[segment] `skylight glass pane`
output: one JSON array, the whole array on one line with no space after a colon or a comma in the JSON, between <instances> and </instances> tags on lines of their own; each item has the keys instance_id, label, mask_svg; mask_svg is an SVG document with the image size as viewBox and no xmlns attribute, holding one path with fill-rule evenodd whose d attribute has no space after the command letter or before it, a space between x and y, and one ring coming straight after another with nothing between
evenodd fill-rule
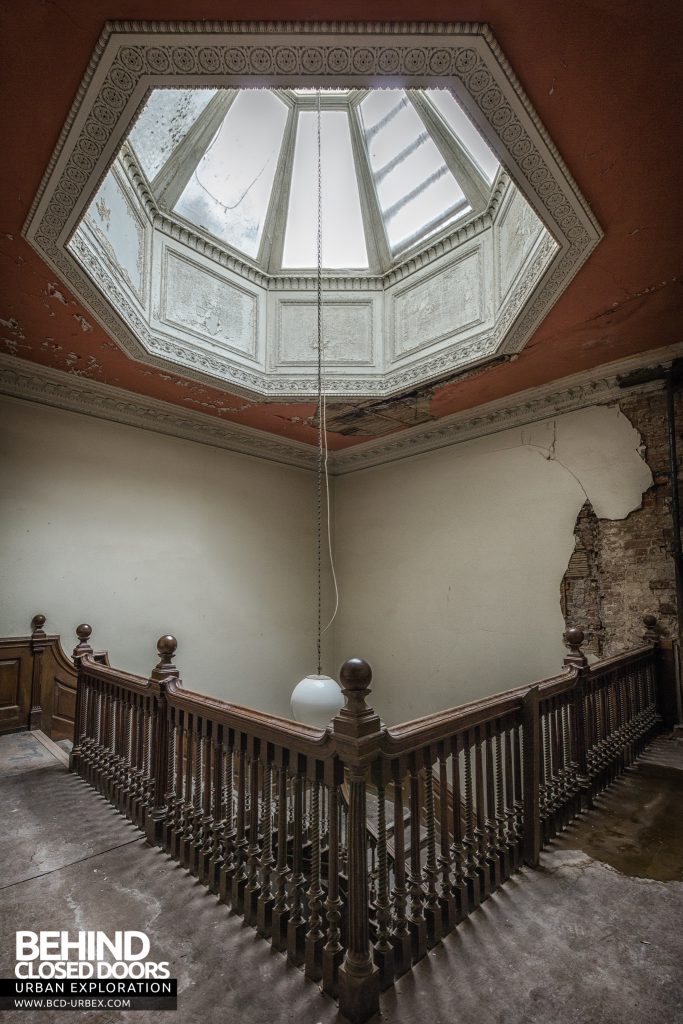
<instances>
[{"instance_id":1,"label":"skylight glass pane","mask_svg":"<svg viewBox=\"0 0 683 1024\"><path fill-rule=\"evenodd\" d=\"M360 107L369 157L390 246L393 251L423 231L432 230L440 218L461 216L470 209L463 193L417 113L402 90L374 90L361 102Z\"/></svg>"},{"instance_id":2,"label":"skylight glass pane","mask_svg":"<svg viewBox=\"0 0 683 1024\"><path fill-rule=\"evenodd\" d=\"M157 89L151 93L129 137L140 164L149 181L155 177L174 149L180 143L217 90L201 89L184 90L168 89Z\"/></svg>"},{"instance_id":3,"label":"skylight glass pane","mask_svg":"<svg viewBox=\"0 0 683 1024\"><path fill-rule=\"evenodd\" d=\"M426 90L426 94L485 177L491 185L500 167L499 161L457 102L454 96L447 89Z\"/></svg>"},{"instance_id":4,"label":"skylight glass pane","mask_svg":"<svg viewBox=\"0 0 683 1024\"><path fill-rule=\"evenodd\" d=\"M177 213L253 258L258 252L289 109L274 93L262 90L243 90L237 94L222 124L198 165L175 207Z\"/></svg>"},{"instance_id":5,"label":"skylight glass pane","mask_svg":"<svg viewBox=\"0 0 683 1024\"><path fill-rule=\"evenodd\" d=\"M323 265L329 269L360 269L369 266L362 219L358 186L354 165L348 116L345 111L322 111L321 116ZM282 264L287 267L313 268L317 263L317 111L302 111L298 117L290 196Z\"/></svg>"}]
</instances>

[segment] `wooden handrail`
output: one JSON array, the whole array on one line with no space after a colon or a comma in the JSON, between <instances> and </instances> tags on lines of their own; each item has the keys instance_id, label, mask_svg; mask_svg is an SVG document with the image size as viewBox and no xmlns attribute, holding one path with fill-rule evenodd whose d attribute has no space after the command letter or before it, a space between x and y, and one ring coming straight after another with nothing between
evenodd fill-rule
<instances>
[{"instance_id":1,"label":"wooden handrail","mask_svg":"<svg viewBox=\"0 0 683 1024\"><path fill-rule=\"evenodd\" d=\"M567 630L568 654L559 675L387 728L367 702L373 673L360 658L344 663L340 677L347 704L324 730L184 689L173 661L177 644L171 635L158 640L159 661L148 678L117 671L97 661L89 645L90 627L79 627L77 720L72 767L213 892L339 1001L341 1013L355 1024L361 1024L379 1008L379 994L510 877L522 862L537 865L541 848L637 756L658 726L656 695L659 642L648 626L645 645L590 667L583 653L581 630Z\"/></svg>"}]
</instances>

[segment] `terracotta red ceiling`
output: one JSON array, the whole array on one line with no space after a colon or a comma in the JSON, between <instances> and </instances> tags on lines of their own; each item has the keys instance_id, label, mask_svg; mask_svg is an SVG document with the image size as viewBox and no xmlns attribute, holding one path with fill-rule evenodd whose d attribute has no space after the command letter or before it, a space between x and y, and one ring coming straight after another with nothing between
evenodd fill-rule
<instances>
[{"instance_id":1,"label":"terracotta red ceiling","mask_svg":"<svg viewBox=\"0 0 683 1024\"><path fill-rule=\"evenodd\" d=\"M435 389L429 413L441 416L651 348L680 343L683 318L681 180L683 129L681 118L683 17L680 2L510 2L506 0L473 0L456 5L435 0L318 4L278 0L242 0L238 3L210 2L63 0L26 0L4 4L0 14L4 158L0 162L0 350L206 413L313 443L313 404L255 403L134 362L121 352L20 237L20 230L105 20L239 19L448 21L467 20L489 23L541 118L605 231L605 237L517 360ZM330 444L338 448L366 439L359 433L351 438L332 434Z\"/></svg>"}]
</instances>

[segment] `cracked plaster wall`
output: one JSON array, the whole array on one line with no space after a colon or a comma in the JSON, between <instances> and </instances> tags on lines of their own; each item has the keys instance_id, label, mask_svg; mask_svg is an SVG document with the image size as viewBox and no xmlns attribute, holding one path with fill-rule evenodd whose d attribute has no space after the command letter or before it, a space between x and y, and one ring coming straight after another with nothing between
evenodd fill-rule
<instances>
[{"instance_id":1,"label":"cracked plaster wall","mask_svg":"<svg viewBox=\"0 0 683 1024\"><path fill-rule=\"evenodd\" d=\"M575 544L574 531L578 514L588 499L597 516L614 529L641 505L642 494L652 485L652 475L640 452L641 437L618 408L595 407L339 479L336 483L337 564L342 599L336 629L337 663L350 656L366 657L374 669L374 704L387 722L398 722L559 672L565 652L562 637L565 626L560 603L560 586Z\"/></svg>"},{"instance_id":2,"label":"cracked plaster wall","mask_svg":"<svg viewBox=\"0 0 683 1024\"><path fill-rule=\"evenodd\" d=\"M618 408L593 408L333 480L333 530L341 597L339 614L325 641L323 670L334 674L345 657L367 657L375 673L373 701L388 722L399 721L557 672L562 664L564 620L588 627L590 651L604 656L634 645L642 633L642 612L655 611L666 631L673 631L673 566L670 556L669 484L663 396L629 394ZM97 648L108 648L114 665L146 675L153 665L156 636L170 630L179 637L179 664L187 687L286 715L292 685L313 668L315 608L313 477L300 471L127 427L6 398L1 402L3 485L0 555L5 585L0 592L0 635L24 634L35 611L47 613L49 630L61 634L68 650L76 623L91 620ZM578 538L592 559L589 575L567 588L566 572ZM332 606L327 592L324 618Z\"/></svg>"},{"instance_id":3,"label":"cracked plaster wall","mask_svg":"<svg viewBox=\"0 0 683 1024\"><path fill-rule=\"evenodd\" d=\"M621 519L601 518L587 503L577 521L577 547L585 550L585 560L579 558L578 572L572 573L571 563L562 585L564 607L568 624L588 624L588 650L594 654L607 657L629 648L642 632L643 612L655 613L664 635L677 635L674 563L671 554L673 537L671 517L671 488L666 401L664 391L646 394L635 391L626 394L619 407L641 435L645 457L653 478L653 484L643 496L642 505ZM683 423L683 392L676 397L676 420L678 428L679 487L683 486L683 448L681 430Z\"/></svg>"}]
</instances>

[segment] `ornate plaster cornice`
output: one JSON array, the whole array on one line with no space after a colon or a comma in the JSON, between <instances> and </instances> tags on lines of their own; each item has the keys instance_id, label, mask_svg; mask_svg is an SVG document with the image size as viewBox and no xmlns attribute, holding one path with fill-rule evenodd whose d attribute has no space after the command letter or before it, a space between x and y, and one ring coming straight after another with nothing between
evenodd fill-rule
<instances>
[{"instance_id":1,"label":"ornate plaster cornice","mask_svg":"<svg viewBox=\"0 0 683 1024\"><path fill-rule=\"evenodd\" d=\"M620 386L621 379L630 373L645 367L670 364L673 359L680 356L680 347L670 346L611 363L534 388L530 389L412 428L335 453L333 471L335 475L342 475L432 451L588 407L618 402L626 393ZM662 389L662 381L655 381L637 387L640 393Z\"/></svg>"},{"instance_id":2,"label":"ornate plaster cornice","mask_svg":"<svg viewBox=\"0 0 683 1024\"><path fill-rule=\"evenodd\" d=\"M206 414L179 409L177 405L141 396L125 390L39 365L17 357L0 355L0 394L124 424L312 471L316 464L316 448L299 442L279 439L262 431L222 421ZM594 405L617 403L626 393L619 386L622 377L645 367L670 364L673 359L680 356L680 347L670 346L618 361L449 416L338 452L330 453L329 468L332 475L343 475L450 446ZM655 381L635 389L641 392L661 389L661 382Z\"/></svg>"},{"instance_id":3,"label":"ornate plaster cornice","mask_svg":"<svg viewBox=\"0 0 683 1024\"><path fill-rule=\"evenodd\" d=\"M223 421L211 416L184 410L173 404L138 395L132 392L9 356L0 355L0 393L62 409L161 433L308 470L314 469L316 462L316 449L300 442L277 438L259 430Z\"/></svg>"}]
</instances>

